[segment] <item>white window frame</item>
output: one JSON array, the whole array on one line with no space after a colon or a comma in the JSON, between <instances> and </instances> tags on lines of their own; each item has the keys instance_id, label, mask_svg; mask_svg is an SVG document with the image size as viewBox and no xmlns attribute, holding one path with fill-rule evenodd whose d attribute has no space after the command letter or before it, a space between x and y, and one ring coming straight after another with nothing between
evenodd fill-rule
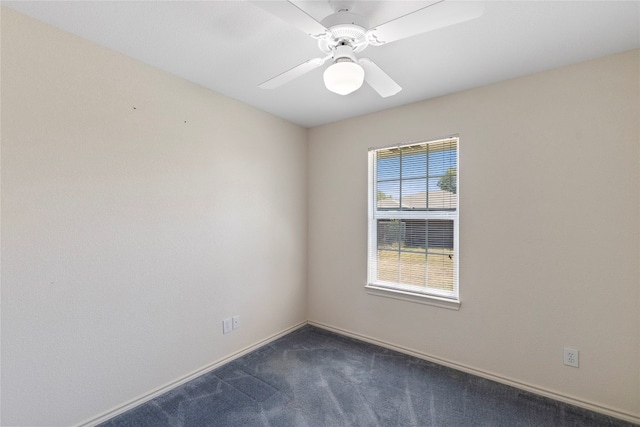
<instances>
[{"instance_id":1,"label":"white window frame","mask_svg":"<svg viewBox=\"0 0 640 427\"><path fill-rule=\"evenodd\" d=\"M459 178L459 159L460 143L458 135L453 135L448 137L369 149L368 160L368 269L366 290L369 294L437 306L456 310L460 309L458 270L459 272L459 206L460 195ZM456 162L457 168L456 181L456 188L457 202L455 211L393 211L377 209L377 166L376 155L378 151L396 147L399 148L422 144L439 143L452 140L456 140ZM453 235L454 278L453 291L444 291L438 289L377 280L377 223L378 219L444 219L453 221L454 237Z\"/></svg>"}]
</instances>

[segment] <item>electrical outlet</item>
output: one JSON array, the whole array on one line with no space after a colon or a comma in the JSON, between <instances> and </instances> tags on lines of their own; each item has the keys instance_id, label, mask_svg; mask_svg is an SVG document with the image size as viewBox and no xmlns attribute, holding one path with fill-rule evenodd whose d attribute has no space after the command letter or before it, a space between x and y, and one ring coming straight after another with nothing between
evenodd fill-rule
<instances>
[{"instance_id":1,"label":"electrical outlet","mask_svg":"<svg viewBox=\"0 0 640 427\"><path fill-rule=\"evenodd\" d=\"M231 332L232 328L232 319L230 318L225 318L227 319L223 319L223 334L227 334L227 333Z\"/></svg>"},{"instance_id":2,"label":"electrical outlet","mask_svg":"<svg viewBox=\"0 0 640 427\"><path fill-rule=\"evenodd\" d=\"M564 351L564 363L565 365L574 367L578 368L579 366L579 352L577 349L567 348L565 346Z\"/></svg>"},{"instance_id":3,"label":"electrical outlet","mask_svg":"<svg viewBox=\"0 0 640 427\"><path fill-rule=\"evenodd\" d=\"M240 326L240 316L238 315L232 317L232 327L234 330L239 328Z\"/></svg>"}]
</instances>

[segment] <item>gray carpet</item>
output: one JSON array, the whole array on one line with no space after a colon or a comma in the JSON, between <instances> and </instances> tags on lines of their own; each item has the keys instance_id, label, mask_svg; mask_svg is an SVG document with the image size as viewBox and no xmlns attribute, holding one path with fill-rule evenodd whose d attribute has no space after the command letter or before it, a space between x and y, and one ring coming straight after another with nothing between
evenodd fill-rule
<instances>
[{"instance_id":1,"label":"gray carpet","mask_svg":"<svg viewBox=\"0 0 640 427\"><path fill-rule=\"evenodd\" d=\"M633 426L628 423L528 393L523 391L310 326L306 326L232 362L104 423L101 427L132 426L225 426L319 427L338 426L532 426Z\"/></svg>"}]
</instances>

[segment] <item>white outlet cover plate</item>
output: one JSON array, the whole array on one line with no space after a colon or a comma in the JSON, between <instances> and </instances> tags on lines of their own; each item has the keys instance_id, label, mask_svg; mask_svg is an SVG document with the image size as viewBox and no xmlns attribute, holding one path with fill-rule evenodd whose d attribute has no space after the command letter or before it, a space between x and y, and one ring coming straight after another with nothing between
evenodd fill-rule
<instances>
[{"instance_id":1,"label":"white outlet cover plate","mask_svg":"<svg viewBox=\"0 0 640 427\"><path fill-rule=\"evenodd\" d=\"M232 319L230 318L228 318L223 320L223 334L227 334L227 333L231 332L232 328Z\"/></svg>"},{"instance_id":2,"label":"white outlet cover plate","mask_svg":"<svg viewBox=\"0 0 640 427\"><path fill-rule=\"evenodd\" d=\"M578 368L579 366L579 351L576 349L570 348L566 348L565 346L564 351L564 356L563 360L565 365L574 367Z\"/></svg>"}]
</instances>

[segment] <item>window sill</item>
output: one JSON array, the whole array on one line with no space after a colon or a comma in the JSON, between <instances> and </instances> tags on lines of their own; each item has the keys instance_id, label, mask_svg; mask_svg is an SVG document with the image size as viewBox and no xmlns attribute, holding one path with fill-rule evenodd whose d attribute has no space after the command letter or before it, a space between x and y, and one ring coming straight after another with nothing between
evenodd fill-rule
<instances>
[{"instance_id":1,"label":"window sill","mask_svg":"<svg viewBox=\"0 0 640 427\"><path fill-rule=\"evenodd\" d=\"M395 299L411 302L435 306L458 311L461 305L460 301L430 295L413 293L400 290L377 286L369 284L365 286L367 293L371 295Z\"/></svg>"}]
</instances>

